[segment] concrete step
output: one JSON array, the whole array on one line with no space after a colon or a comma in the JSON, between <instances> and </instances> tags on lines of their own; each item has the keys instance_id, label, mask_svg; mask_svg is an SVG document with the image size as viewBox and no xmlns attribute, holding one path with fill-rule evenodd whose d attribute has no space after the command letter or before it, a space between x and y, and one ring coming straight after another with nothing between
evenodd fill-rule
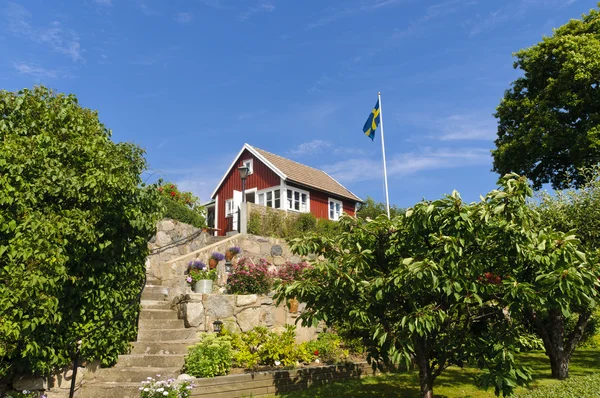
<instances>
[{"instance_id":1,"label":"concrete step","mask_svg":"<svg viewBox=\"0 0 600 398\"><path fill-rule=\"evenodd\" d=\"M154 287L148 288L146 287L142 293L141 299L144 300L163 301L168 298L168 294L165 294L165 293L162 288L161 290L156 289L158 287Z\"/></svg>"},{"instance_id":2,"label":"concrete step","mask_svg":"<svg viewBox=\"0 0 600 398\"><path fill-rule=\"evenodd\" d=\"M146 281L146 285L162 285L162 280L161 280L157 278L151 277L147 277Z\"/></svg>"},{"instance_id":3,"label":"concrete step","mask_svg":"<svg viewBox=\"0 0 600 398\"><path fill-rule=\"evenodd\" d=\"M152 354L148 355L144 354L131 354L129 355L120 355L117 363L114 368L119 369L135 367L150 367L152 368L165 367L169 368L176 367L182 368L184 364L184 354Z\"/></svg>"},{"instance_id":4,"label":"concrete step","mask_svg":"<svg viewBox=\"0 0 600 398\"><path fill-rule=\"evenodd\" d=\"M84 384L82 387L77 396L80 398L138 398L140 394L139 388L143 385L140 383L126 383L104 382L94 382L96 383Z\"/></svg>"},{"instance_id":5,"label":"concrete step","mask_svg":"<svg viewBox=\"0 0 600 398\"><path fill-rule=\"evenodd\" d=\"M141 304L142 306L142 310L147 309L166 309L171 310L171 303L167 301L162 301L152 300L142 299Z\"/></svg>"},{"instance_id":6,"label":"concrete step","mask_svg":"<svg viewBox=\"0 0 600 398\"><path fill-rule=\"evenodd\" d=\"M179 319L160 319L156 320L148 319L140 319L139 324L139 330L156 329L179 329L177 328L183 329L185 328L184 321Z\"/></svg>"},{"instance_id":7,"label":"concrete step","mask_svg":"<svg viewBox=\"0 0 600 398\"><path fill-rule=\"evenodd\" d=\"M113 382L140 383L148 377L156 377L157 374L161 374L161 378L176 378L181 372L181 367L140 367L118 368L112 367L114 368L107 368L98 370L95 374L95 378L94 383L99 382Z\"/></svg>"},{"instance_id":8,"label":"concrete step","mask_svg":"<svg viewBox=\"0 0 600 398\"><path fill-rule=\"evenodd\" d=\"M157 293L161 294L168 295L168 292L169 288L164 286L156 285L149 285L147 284L144 289L145 294L146 293Z\"/></svg>"},{"instance_id":9,"label":"concrete step","mask_svg":"<svg viewBox=\"0 0 600 398\"><path fill-rule=\"evenodd\" d=\"M170 341L181 340L198 339L198 331L195 329L189 328L191 329L156 329L140 330L138 334L137 342L148 341L156 342L163 341Z\"/></svg>"},{"instance_id":10,"label":"concrete step","mask_svg":"<svg viewBox=\"0 0 600 398\"><path fill-rule=\"evenodd\" d=\"M137 354L147 354L151 355L156 354L187 354L189 347L200 341L199 339L190 339L188 340L161 342L145 342L141 341L135 342L130 354L134 355Z\"/></svg>"},{"instance_id":11,"label":"concrete step","mask_svg":"<svg viewBox=\"0 0 600 398\"><path fill-rule=\"evenodd\" d=\"M177 320L177 312L173 310L169 309L142 309L140 313L140 320Z\"/></svg>"}]
</instances>

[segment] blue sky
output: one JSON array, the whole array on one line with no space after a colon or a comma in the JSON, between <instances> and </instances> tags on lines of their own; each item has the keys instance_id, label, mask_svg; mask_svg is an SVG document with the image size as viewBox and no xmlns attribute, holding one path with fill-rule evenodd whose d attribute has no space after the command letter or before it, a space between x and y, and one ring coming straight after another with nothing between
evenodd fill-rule
<instances>
[{"instance_id":1,"label":"blue sky","mask_svg":"<svg viewBox=\"0 0 600 398\"><path fill-rule=\"evenodd\" d=\"M77 95L83 106L98 110L102 122L112 129L114 141L133 141L145 149L150 167L149 181L159 177L193 191L204 203L244 142L326 171L359 196L384 200L380 129L374 143L362 133L362 127L381 90L390 196L390 202L406 208L423 198L436 199L456 188L470 202L494 188L498 176L490 171L496 123L492 115L505 90L520 73L512 68L512 52L535 44L559 26L596 6L596 0L347 0L343 1L237 0L34 0L0 2L0 88L12 91L39 84Z\"/></svg>"}]
</instances>

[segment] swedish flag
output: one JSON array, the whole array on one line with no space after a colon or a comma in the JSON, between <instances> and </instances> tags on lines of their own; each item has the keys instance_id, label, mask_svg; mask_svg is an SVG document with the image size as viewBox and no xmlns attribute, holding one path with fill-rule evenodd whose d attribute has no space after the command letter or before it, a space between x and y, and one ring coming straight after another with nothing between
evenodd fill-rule
<instances>
[{"instance_id":1,"label":"swedish flag","mask_svg":"<svg viewBox=\"0 0 600 398\"><path fill-rule=\"evenodd\" d=\"M375 132L376 128L380 125L380 109L379 98L374 108L370 114L363 128L363 132L370 138L374 141Z\"/></svg>"}]
</instances>

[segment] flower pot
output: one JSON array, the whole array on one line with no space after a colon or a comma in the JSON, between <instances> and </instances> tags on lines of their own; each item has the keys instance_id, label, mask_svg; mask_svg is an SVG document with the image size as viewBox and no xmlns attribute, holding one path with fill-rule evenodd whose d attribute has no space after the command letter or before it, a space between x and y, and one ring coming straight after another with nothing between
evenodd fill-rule
<instances>
[{"instance_id":1,"label":"flower pot","mask_svg":"<svg viewBox=\"0 0 600 398\"><path fill-rule=\"evenodd\" d=\"M211 294L213 289L213 281L211 280L200 280L196 282L195 282L193 286L193 292L198 293Z\"/></svg>"},{"instance_id":2,"label":"flower pot","mask_svg":"<svg viewBox=\"0 0 600 398\"><path fill-rule=\"evenodd\" d=\"M209 261L209 268L212 269L216 268L218 264L218 261L216 259L212 258L210 258Z\"/></svg>"},{"instance_id":3,"label":"flower pot","mask_svg":"<svg viewBox=\"0 0 600 398\"><path fill-rule=\"evenodd\" d=\"M293 299L288 300L289 305L289 309L290 313L297 313L298 311L299 301L295 298L291 298Z\"/></svg>"},{"instance_id":4,"label":"flower pot","mask_svg":"<svg viewBox=\"0 0 600 398\"><path fill-rule=\"evenodd\" d=\"M229 251L226 251L225 254L225 258L227 261L231 261L234 258L235 254Z\"/></svg>"}]
</instances>

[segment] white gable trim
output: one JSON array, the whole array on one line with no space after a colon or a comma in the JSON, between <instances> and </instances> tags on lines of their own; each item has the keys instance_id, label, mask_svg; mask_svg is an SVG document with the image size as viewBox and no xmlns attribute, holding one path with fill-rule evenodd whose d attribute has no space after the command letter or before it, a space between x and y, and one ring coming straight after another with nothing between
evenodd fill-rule
<instances>
[{"instance_id":1,"label":"white gable trim","mask_svg":"<svg viewBox=\"0 0 600 398\"><path fill-rule=\"evenodd\" d=\"M214 191L211 195L211 198L214 198L218 190L223 183L225 179L230 172L237 163L245 149L246 149L261 161L281 178L285 180L288 177L270 162L259 153L251 146L249 144L245 143L241 150L239 152L230 166L227 170L222 178L217 185Z\"/></svg>"}]
</instances>

